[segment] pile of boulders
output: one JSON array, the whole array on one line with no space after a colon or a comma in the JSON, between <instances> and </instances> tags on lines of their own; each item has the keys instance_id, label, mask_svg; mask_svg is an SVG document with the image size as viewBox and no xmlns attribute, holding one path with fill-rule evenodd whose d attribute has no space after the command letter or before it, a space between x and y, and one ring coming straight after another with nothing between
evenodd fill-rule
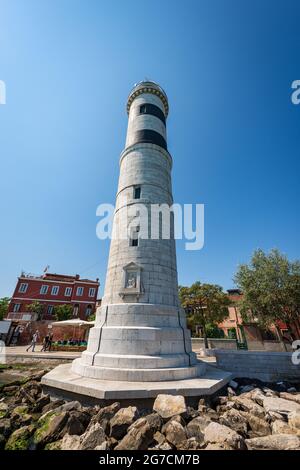
<instances>
[{"instance_id":1,"label":"pile of boulders","mask_svg":"<svg viewBox=\"0 0 300 470\"><path fill-rule=\"evenodd\" d=\"M283 450L300 450L300 388L283 383L267 384L242 380L231 381L225 392L218 396L208 399L200 398L197 409L187 406L184 396L158 395L151 410L134 406L123 407L117 402L104 407L96 406L83 406L77 401L51 400L49 395L43 394L40 380L45 370L28 378L26 383L3 386L0 392L0 449L12 450L42 449L49 450L149 450L256 450L260 449Z\"/></svg>"}]
</instances>

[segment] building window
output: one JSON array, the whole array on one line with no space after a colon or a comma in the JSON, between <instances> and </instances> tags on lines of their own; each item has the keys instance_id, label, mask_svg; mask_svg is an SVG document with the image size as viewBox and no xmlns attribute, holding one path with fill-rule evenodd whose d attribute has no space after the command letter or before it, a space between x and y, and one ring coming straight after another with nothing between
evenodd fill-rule
<instances>
[{"instance_id":1,"label":"building window","mask_svg":"<svg viewBox=\"0 0 300 470\"><path fill-rule=\"evenodd\" d=\"M78 316L79 312L79 306L80 305L76 304L74 306L73 312L73 316L76 317Z\"/></svg>"},{"instance_id":2,"label":"building window","mask_svg":"<svg viewBox=\"0 0 300 470\"><path fill-rule=\"evenodd\" d=\"M88 305L86 309L86 317L89 317L91 315L92 311L92 306L90 305Z\"/></svg>"},{"instance_id":3,"label":"building window","mask_svg":"<svg viewBox=\"0 0 300 470\"><path fill-rule=\"evenodd\" d=\"M53 286L51 290L51 295L58 295L59 290L59 286Z\"/></svg>"},{"instance_id":4,"label":"building window","mask_svg":"<svg viewBox=\"0 0 300 470\"><path fill-rule=\"evenodd\" d=\"M83 292L84 288L82 287L77 287L76 295L78 296L82 296L83 294Z\"/></svg>"},{"instance_id":5,"label":"building window","mask_svg":"<svg viewBox=\"0 0 300 470\"><path fill-rule=\"evenodd\" d=\"M141 187L139 186L135 186L134 189L134 199L140 199L141 195Z\"/></svg>"},{"instance_id":6,"label":"building window","mask_svg":"<svg viewBox=\"0 0 300 470\"><path fill-rule=\"evenodd\" d=\"M19 288L19 292L21 293L25 293L26 292L28 287L28 283L21 283Z\"/></svg>"},{"instance_id":7,"label":"building window","mask_svg":"<svg viewBox=\"0 0 300 470\"><path fill-rule=\"evenodd\" d=\"M130 246L134 247L138 246L138 236L140 229L140 227L138 226L133 228L132 228L130 240Z\"/></svg>"},{"instance_id":8,"label":"building window","mask_svg":"<svg viewBox=\"0 0 300 470\"><path fill-rule=\"evenodd\" d=\"M146 114L147 112L147 106L148 105L144 104L140 106L140 114Z\"/></svg>"},{"instance_id":9,"label":"building window","mask_svg":"<svg viewBox=\"0 0 300 470\"><path fill-rule=\"evenodd\" d=\"M54 311L54 306L52 305L48 305L47 310L47 314L48 314L52 315Z\"/></svg>"},{"instance_id":10,"label":"building window","mask_svg":"<svg viewBox=\"0 0 300 470\"><path fill-rule=\"evenodd\" d=\"M72 292L72 288L70 287L66 287L65 292L65 296L71 296Z\"/></svg>"},{"instance_id":11,"label":"building window","mask_svg":"<svg viewBox=\"0 0 300 470\"><path fill-rule=\"evenodd\" d=\"M14 304L13 311L14 312L19 312L21 305L22 304Z\"/></svg>"},{"instance_id":12,"label":"building window","mask_svg":"<svg viewBox=\"0 0 300 470\"><path fill-rule=\"evenodd\" d=\"M94 297L95 295L96 289L94 288L89 288L89 297Z\"/></svg>"},{"instance_id":13,"label":"building window","mask_svg":"<svg viewBox=\"0 0 300 470\"><path fill-rule=\"evenodd\" d=\"M48 290L48 286L46 285L42 285L40 290L40 294L47 294Z\"/></svg>"}]
</instances>

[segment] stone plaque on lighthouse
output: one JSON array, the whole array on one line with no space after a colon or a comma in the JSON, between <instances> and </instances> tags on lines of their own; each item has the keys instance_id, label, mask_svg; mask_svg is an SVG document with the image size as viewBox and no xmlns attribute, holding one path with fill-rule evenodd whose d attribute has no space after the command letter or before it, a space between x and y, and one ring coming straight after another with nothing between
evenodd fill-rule
<instances>
[{"instance_id":1,"label":"stone plaque on lighthouse","mask_svg":"<svg viewBox=\"0 0 300 470\"><path fill-rule=\"evenodd\" d=\"M169 236L161 236L164 230L163 223L153 223L153 208L165 207L170 208L173 203L171 178L172 158L168 151L166 125L169 109L167 94L159 85L151 81L142 81L133 88L127 100L128 126L125 148L120 157L120 170L113 225L113 236L111 241L104 295L101 307L97 309L95 325L90 331L87 350L69 366L63 365L43 377L44 384L98 397L126 398L127 390L137 390L134 385L125 387L127 382L140 383L139 391L135 396L142 397L145 389L141 383L151 382L153 397L164 383L167 390L173 387L167 384L174 383L175 390L188 388L190 395L199 394L201 387L222 386L225 375L215 376L215 381L203 384L200 379L206 371L205 363L197 361L196 355L192 350L190 332L187 328L185 314L179 303L173 217L169 218ZM114 393L101 395L99 390L111 391L113 387Z\"/></svg>"}]
</instances>

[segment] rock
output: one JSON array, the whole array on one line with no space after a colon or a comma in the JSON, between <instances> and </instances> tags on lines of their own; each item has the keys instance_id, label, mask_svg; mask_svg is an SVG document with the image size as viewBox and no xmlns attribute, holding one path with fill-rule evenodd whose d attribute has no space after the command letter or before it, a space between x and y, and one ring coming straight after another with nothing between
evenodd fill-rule
<instances>
[{"instance_id":1,"label":"rock","mask_svg":"<svg viewBox=\"0 0 300 470\"><path fill-rule=\"evenodd\" d=\"M287 392L292 393L297 392L297 389L295 387L291 387L287 389Z\"/></svg>"},{"instance_id":2,"label":"rock","mask_svg":"<svg viewBox=\"0 0 300 470\"><path fill-rule=\"evenodd\" d=\"M75 410L76 411L71 411L70 414L68 421L66 425L66 432L70 435L81 435L86 431L87 427L88 426L91 419L90 415L86 412L77 411Z\"/></svg>"},{"instance_id":3,"label":"rock","mask_svg":"<svg viewBox=\"0 0 300 470\"><path fill-rule=\"evenodd\" d=\"M232 397L231 399L239 409L249 412L254 415L261 418L264 418L265 416L264 408L259 405L252 400L248 398L243 397L243 395L239 395L241 396Z\"/></svg>"},{"instance_id":4,"label":"rock","mask_svg":"<svg viewBox=\"0 0 300 470\"><path fill-rule=\"evenodd\" d=\"M212 422L206 427L204 435L204 439L206 443L226 445L230 446L233 449L245 449L244 439L236 432L232 430L228 427L215 422Z\"/></svg>"},{"instance_id":5,"label":"rock","mask_svg":"<svg viewBox=\"0 0 300 470\"><path fill-rule=\"evenodd\" d=\"M300 411L300 405L298 404L294 401L287 400L282 398L272 397L266 397L263 402L264 407L267 412L274 412L279 413L284 415L288 415L290 412L298 410Z\"/></svg>"},{"instance_id":6,"label":"rock","mask_svg":"<svg viewBox=\"0 0 300 470\"><path fill-rule=\"evenodd\" d=\"M57 440L59 441L55 441L47 444L46 445L44 449L47 450L53 450L51 451L61 450L61 448L62 440Z\"/></svg>"},{"instance_id":7,"label":"rock","mask_svg":"<svg viewBox=\"0 0 300 470\"><path fill-rule=\"evenodd\" d=\"M273 398L279 397L279 393L267 387L263 387L263 391L267 398L268 397L275 397Z\"/></svg>"},{"instance_id":8,"label":"rock","mask_svg":"<svg viewBox=\"0 0 300 470\"><path fill-rule=\"evenodd\" d=\"M284 416L282 414L270 411L266 413L266 419L268 422L272 422L276 420L281 420L285 421L284 418Z\"/></svg>"},{"instance_id":9,"label":"rock","mask_svg":"<svg viewBox=\"0 0 300 470\"><path fill-rule=\"evenodd\" d=\"M33 408L33 412L39 412L43 410L45 406L49 404L50 402L50 397L47 393L47 395L43 395L39 398L37 400Z\"/></svg>"},{"instance_id":10,"label":"rock","mask_svg":"<svg viewBox=\"0 0 300 470\"><path fill-rule=\"evenodd\" d=\"M232 448L226 444L220 445L222 444L217 444L209 443L204 450L213 451L217 451L232 450Z\"/></svg>"},{"instance_id":11,"label":"rock","mask_svg":"<svg viewBox=\"0 0 300 470\"><path fill-rule=\"evenodd\" d=\"M40 371L33 374L30 378L30 380L34 380L35 381L40 382L42 377L51 370L49 369L44 369Z\"/></svg>"},{"instance_id":12,"label":"rock","mask_svg":"<svg viewBox=\"0 0 300 470\"><path fill-rule=\"evenodd\" d=\"M156 398L154 403L153 408L163 419L168 419L174 416L182 414L187 411L184 397L180 395L176 395L178 396L163 394L159 394Z\"/></svg>"},{"instance_id":13,"label":"rock","mask_svg":"<svg viewBox=\"0 0 300 470\"><path fill-rule=\"evenodd\" d=\"M105 441L100 445L96 446L94 450L102 451L104 450L108 450L109 448L108 442L106 441Z\"/></svg>"},{"instance_id":14,"label":"rock","mask_svg":"<svg viewBox=\"0 0 300 470\"><path fill-rule=\"evenodd\" d=\"M87 431L81 436L80 437L80 444L79 449L82 450L92 450L96 447L102 444L106 441L106 436L103 429L100 425L99 423L96 423Z\"/></svg>"},{"instance_id":15,"label":"rock","mask_svg":"<svg viewBox=\"0 0 300 470\"><path fill-rule=\"evenodd\" d=\"M184 428L178 421L172 419L166 423L162 428L162 433L166 436L166 440L171 444L175 446L178 450L180 448L187 439L186 432Z\"/></svg>"},{"instance_id":16,"label":"rock","mask_svg":"<svg viewBox=\"0 0 300 470\"><path fill-rule=\"evenodd\" d=\"M29 407L26 405L21 405L23 406L18 406L14 408L11 414L12 419L13 418L18 417L24 414L27 414L28 410L29 412Z\"/></svg>"},{"instance_id":17,"label":"rock","mask_svg":"<svg viewBox=\"0 0 300 470\"><path fill-rule=\"evenodd\" d=\"M291 428L288 424L281 420L276 420L271 424L272 434L296 434L297 432L296 430Z\"/></svg>"},{"instance_id":18,"label":"rock","mask_svg":"<svg viewBox=\"0 0 300 470\"><path fill-rule=\"evenodd\" d=\"M93 416L90 422L88 429L96 423L99 423L101 427L102 427L106 434L109 434L109 422L113 417L120 409L120 403L117 402L110 405L99 410L97 410L96 414Z\"/></svg>"},{"instance_id":19,"label":"rock","mask_svg":"<svg viewBox=\"0 0 300 470\"><path fill-rule=\"evenodd\" d=\"M293 435L285 434L274 434L267 436L263 437L259 437L245 440L248 449L251 450L300 450L300 441L299 437Z\"/></svg>"},{"instance_id":20,"label":"rock","mask_svg":"<svg viewBox=\"0 0 300 470\"><path fill-rule=\"evenodd\" d=\"M70 436L69 434L65 434L61 442L61 450L79 450L81 441L79 436L75 435Z\"/></svg>"},{"instance_id":21,"label":"rock","mask_svg":"<svg viewBox=\"0 0 300 470\"><path fill-rule=\"evenodd\" d=\"M12 431L12 427L11 420L7 418L4 418L0 419L0 435L2 435L7 438L11 432Z\"/></svg>"},{"instance_id":22,"label":"rock","mask_svg":"<svg viewBox=\"0 0 300 470\"><path fill-rule=\"evenodd\" d=\"M239 385L238 384L236 381L232 380L229 382L229 386L235 390L237 389Z\"/></svg>"},{"instance_id":23,"label":"rock","mask_svg":"<svg viewBox=\"0 0 300 470\"><path fill-rule=\"evenodd\" d=\"M102 444L106 442L106 437L103 429L98 422L94 424L82 436L65 434L62 440L61 447L62 450L93 450L97 447L101 446Z\"/></svg>"},{"instance_id":24,"label":"rock","mask_svg":"<svg viewBox=\"0 0 300 470\"><path fill-rule=\"evenodd\" d=\"M229 397L231 396L235 396L236 394L236 392L231 387L227 387L227 393Z\"/></svg>"},{"instance_id":25,"label":"rock","mask_svg":"<svg viewBox=\"0 0 300 470\"><path fill-rule=\"evenodd\" d=\"M225 412L235 408L235 404L231 401L229 401L224 405L218 405L216 409L217 413L221 414Z\"/></svg>"},{"instance_id":26,"label":"rock","mask_svg":"<svg viewBox=\"0 0 300 470\"><path fill-rule=\"evenodd\" d=\"M230 403L227 396L218 396L220 397L216 397L215 402L215 404L221 405L225 405L229 402Z\"/></svg>"},{"instance_id":27,"label":"rock","mask_svg":"<svg viewBox=\"0 0 300 470\"><path fill-rule=\"evenodd\" d=\"M31 435L33 431L33 427L29 426L25 426L18 429L11 434L5 446L5 450L28 450L30 444L29 440Z\"/></svg>"},{"instance_id":28,"label":"rock","mask_svg":"<svg viewBox=\"0 0 300 470\"><path fill-rule=\"evenodd\" d=\"M0 434L0 450L3 450L5 448L6 440L4 436Z\"/></svg>"},{"instance_id":29,"label":"rock","mask_svg":"<svg viewBox=\"0 0 300 470\"><path fill-rule=\"evenodd\" d=\"M281 381L277 382L276 381L275 388L276 386L276 391L282 392L286 392L289 387L289 383Z\"/></svg>"},{"instance_id":30,"label":"rock","mask_svg":"<svg viewBox=\"0 0 300 470\"><path fill-rule=\"evenodd\" d=\"M33 398L36 399L41 395L42 391L42 389L41 384L36 381L31 379L32 380L28 381L25 385L24 384L20 390L25 391Z\"/></svg>"},{"instance_id":31,"label":"rock","mask_svg":"<svg viewBox=\"0 0 300 470\"><path fill-rule=\"evenodd\" d=\"M166 440L165 436L159 431L157 431L153 436L154 441L158 443L159 445L163 444Z\"/></svg>"},{"instance_id":32,"label":"rock","mask_svg":"<svg viewBox=\"0 0 300 470\"><path fill-rule=\"evenodd\" d=\"M291 428L300 431L300 410L296 410L296 411L291 412L288 417L288 423Z\"/></svg>"},{"instance_id":33,"label":"rock","mask_svg":"<svg viewBox=\"0 0 300 470\"><path fill-rule=\"evenodd\" d=\"M240 393L242 394L247 393L253 390L256 387L253 385L243 385L245 386L241 386L239 390Z\"/></svg>"},{"instance_id":34,"label":"rock","mask_svg":"<svg viewBox=\"0 0 300 470\"><path fill-rule=\"evenodd\" d=\"M58 413L56 410L48 412L45 416L44 414L37 422L38 427L35 432L33 438L34 443L38 446L42 446L52 441L58 440L61 436L61 433L69 418L69 414L66 412Z\"/></svg>"},{"instance_id":35,"label":"rock","mask_svg":"<svg viewBox=\"0 0 300 470\"><path fill-rule=\"evenodd\" d=\"M29 409L27 405L21 405L23 406L18 406L14 408L11 414L11 418L13 423L14 423L14 427L19 426L25 426L30 424L32 420L32 416L28 413Z\"/></svg>"},{"instance_id":36,"label":"rock","mask_svg":"<svg viewBox=\"0 0 300 470\"><path fill-rule=\"evenodd\" d=\"M167 451L172 450L172 446L167 442L165 442L157 447L156 448L160 450Z\"/></svg>"},{"instance_id":37,"label":"rock","mask_svg":"<svg viewBox=\"0 0 300 470\"><path fill-rule=\"evenodd\" d=\"M138 417L138 408L131 406L126 408L122 408L114 415L110 421L110 436L120 440L126 433L128 428Z\"/></svg>"},{"instance_id":38,"label":"rock","mask_svg":"<svg viewBox=\"0 0 300 470\"><path fill-rule=\"evenodd\" d=\"M8 413L8 405L6 403L2 402L0 404L0 419L6 417Z\"/></svg>"},{"instance_id":39,"label":"rock","mask_svg":"<svg viewBox=\"0 0 300 470\"><path fill-rule=\"evenodd\" d=\"M57 412L68 412L73 411L75 410L80 411L82 407L79 401L71 401L63 404L56 409Z\"/></svg>"},{"instance_id":40,"label":"rock","mask_svg":"<svg viewBox=\"0 0 300 470\"><path fill-rule=\"evenodd\" d=\"M247 394L249 398L256 402L258 404L262 406L263 405L263 401L265 397L264 393L259 388L255 388Z\"/></svg>"},{"instance_id":41,"label":"rock","mask_svg":"<svg viewBox=\"0 0 300 470\"><path fill-rule=\"evenodd\" d=\"M175 421L182 425L184 428L186 424L185 421L181 415L178 415L173 417L168 421Z\"/></svg>"},{"instance_id":42,"label":"rock","mask_svg":"<svg viewBox=\"0 0 300 470\"><path fill-rule=\"evenodd\" d=\"M13 385L9 386L5 386L2 390L3 393L9 396L14 395L19 389L19 385Z\"/></svg>"},{"instance_id":43,"label":"rock","mask_svg":"<svg viewBox=\"0 0 300 470\"><path fill-rule=\"evenodd\" d=\"M196 438L192 437L182 442L181 446L178 448L181 450L197 450L201 449L201 444Z\"/></svg>"},{"instance_id":44,"label":"rock","mask_svg":"<svg viewBox=\"0 0 300 470\"><path fill-rule=\"evenodd\" d=\"M211 423L211 419L204 417L200 416L193 419L193 420L189 422L186 428L187 438L196 438L197 441L202 443L204 440L204 432L207 426Z\"/></svg>"},{"instance_id":45,"label":"rock","mask_svg":"<svg viewBox=\"0 0 300 470\"><path fill-rule=\"evenodd\" d=\"M162 424L162 420L158 413L153 413L149 415L141 418L140 418L129 427L128 432L115 448L115 450L146 450L153 441L154 434L161 429Z\"/></svg>"},{"instance_id":46,"label":"rock","mask_svg":"<svg viewBox=\"0 0 300 470\"><path fill-rule=\"evenodd\" d=\"M186 412L181 415L183 419L187 422L195 418L200 414L198 410L196 410L193 408L188 406L187 408L186 406Z\"/></svg>"},{"instance_id":47,"label":"rock","mask_svg":"<svg viewBox=\"0 0 300 470\"><path fill-rule=\"evenodd\" d=\"M59 400L50 401L49 404L45 405L42 409L42 414L44 414L48 412L49 411L53 410L57 408L65 403L64 400L59 399Z\"/></svg>"},{"instance_id":48,"label":"rock","mask_svg":"<svg viewBox=\"0 0 300 470\"><path fill-rule=\"evenodd\" d=\"M271 428L269 424L265 420L251 414L252 413L247 413L247 420L252 431L258 436L266 436L270 434L271 434Z\"/></svg>"},{"instance_id":49,"label":"rock","mask_svg":"<svg viewBox=\"0 0 300 470\"><path fill-rule=\"evenodd\" d=\"M206 407L206 409L203 413L199 413L199 417L200 416L206 415L205 416L213 421L219 421L219 414L215 411L217 410L211 409L213 408Z\"/></svg>"},{"instance_id":50,"label":"rock","mask_svg":"<svg viewBox=\"0 0 300 470\"><path fill-rule=\"evenodd\" d=\"M220 423L221 424L229 427L235 431L240 433L244 436L246 436L248 427L247 421L246 417L243 416L242 412L239 411L233 408L233 409L227 411L221 416L219 421Z\"/></svg>"},{"instance_id":51,"label":"rock","mask_svg":"<svg viewBox=\"0 0 300 470\"><path fill-rule=\"evenodd\" d=\"M281 392L280 394L280 398L281 398L295 402L300 405L300 393L298 393L294 394L285 392Z\"/></svg>"}]
</instances>

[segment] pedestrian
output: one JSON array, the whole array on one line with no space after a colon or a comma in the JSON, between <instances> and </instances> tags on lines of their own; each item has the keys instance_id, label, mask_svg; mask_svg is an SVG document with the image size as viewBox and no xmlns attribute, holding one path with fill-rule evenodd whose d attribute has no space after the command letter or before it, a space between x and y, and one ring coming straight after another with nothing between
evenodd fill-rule
<instances>
[{"instance_id":1,"label":"pedestrian","mask_svg":"<svg viewBox=\"0 0 300 470\"><path fill-rule=\"evenodd\" d=\"M32 352L34 352L36 343L37 343L38 336L39 334L37 329L36 331L33 335L31 340L31 344L29 346L26 350L28 352L32 347Z\"/></svg>"},{"instance_id":2,"label":"pedestrian","mask_svg":"<svg viewBox=\"0 0 300 470\"><path fill-rule=\"evenodd\" d=\"M53 333L50 333L49 336L48 347L49 353L51 350L53 338Z\"/></svg>"},{"instance_id":3,"label":"pedestrian","mask_svg":"<svg viewBox=\"0 0 300 470\"><path fill-rule=\"evenodd\" d=\"M41 350L41 352L46 351L49 345L49 334L45 334L47 335L45 336L43 342L43 346Z\"/></svg>"}]
</instances>

